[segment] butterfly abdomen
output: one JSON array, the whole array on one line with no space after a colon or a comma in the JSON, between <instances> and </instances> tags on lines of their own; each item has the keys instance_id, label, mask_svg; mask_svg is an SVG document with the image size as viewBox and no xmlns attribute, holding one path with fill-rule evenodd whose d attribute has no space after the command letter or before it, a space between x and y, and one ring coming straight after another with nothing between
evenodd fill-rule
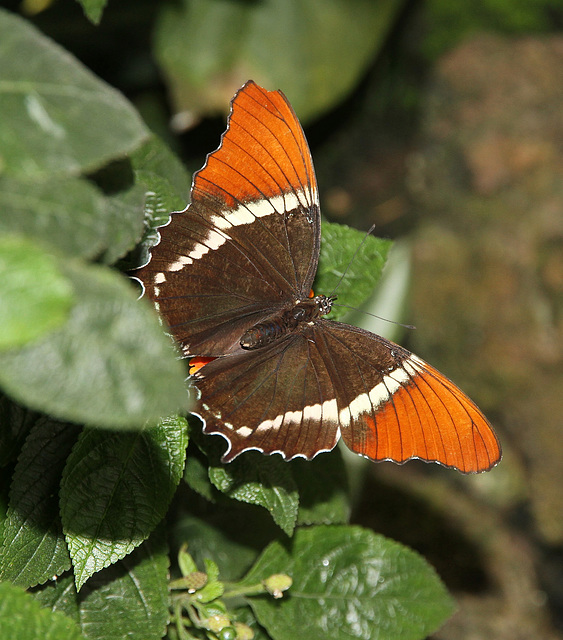
<instances>
[{"instance_id":1,"label":"butterfly abdomen","mask_svg":"<svg viewBox=\"0 0 563 640\"><path fill-rule=\"evenodd\" d=\"M291 309L282 312L276 317L264 322L259 323L245 332L240 341L241 348L250 350L266 346L285 335L297 329L299 325L312 322L331 311L332 299L323 295L297 302Z\"/></svg>"},{"instance_id":2,"label":"butterfly abdomen","mask_svg":"<svg viewBox=\"0 0 563 640\"><path fill-rule=\"evenodd\" d=\"M284 325L281 317L266 322L260 323L245 332L240 341L241 347L248 350L255 349L265 346L273 342L280 337L287 333L287 329Z\"/></svg>"}]
</instances>

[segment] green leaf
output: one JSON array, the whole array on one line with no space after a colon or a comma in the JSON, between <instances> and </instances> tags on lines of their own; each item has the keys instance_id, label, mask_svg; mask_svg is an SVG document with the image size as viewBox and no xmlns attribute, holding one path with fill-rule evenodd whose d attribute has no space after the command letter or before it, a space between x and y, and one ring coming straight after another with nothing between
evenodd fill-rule
<instances>
[{"instance_id":1,"label":"green leaf","mask_svg":"<svg viewBox=\"0 0 563 640\"><path fill-rule=\"evenodd\" d=\"M111 433L95 430L84 430L69 458L64 472L61 490L61 515L75 574L78 589L95 573L124 557L145 540L164 516L182 475L187 443L187 426L184 418L169 418L158 426L138 433L127 434Z\"/></svg>"},{"instance_id":2,"label":"green leaf","mask_svg":"<svg viewBox=\"0 0 563 640\"><path fill-rule=\"evenodd\" d=\"M217 564L212 560L206 557L204 560L205 569L205 573L207 574L209 582L217 581L219 576L219 569Z\"/></svg>"},{"instance_id":3,"label":"green leaf","mask_svg":"<svg viewBox=\"0 0 563 640\"><path fill-rule=\"evenodd\" d=\"M108 640L159 640L164 636L168 619L169 596L168 591L168 574L169 564L164 527L159 527L150 538L131 554L118 563L93 576L82 589L78 600L81 627L86 638L93 640L103 639Z\"/></svg>"},{"instance_id":4,"label":"green leaf","mask_svg":"<svg viewBox=\"0 0 563 640\"><path fill-rule=\"evenodd\" d=\"M210 479L217 488L231 498L243 502L260 505L268 510L276 523L288 536L292 533L296 522L299 500L296 486L291 474L290 466L278 456L265 456L260 453L250 451L239 457L227 465L219 465L210 467L209 474Z\"/></svg>"},{"instance_id":5,"label":"green leaf","mask_svg":"<svg viewBox=\"0 0 563 640\"><path fill-rule=\"evenodd\" d=\"M190 488L210 502L215 502L215 494L217 493L209 478L208 468L202 460L192 454L187 457L184 475L184 479Z\"/></svg>"},{"instance_id":6,"label":"green leaf","mask_svg":"<svg viewBox=\"0 0 563 640\"><path fill-rule=\"evenodd\" d=\"M69 569L71 565L59 515L59 487L65 462L79 434L77 426L55 422L46 417L40 417L32 428L19 457L12 480L9 505L0 555L0 578L24 587L37 585Z\"/></svg>"},{"instance_id":7,"label":"green leaf","mask_svg":"<svg viewBox=\"0 0 563 640\"><path fill-rule=\"evenodd\" d=\"M136 148L150 134L134 109L121 94L96 77L78 61L25 20L4 10L0 10L0 114L0 174L40 179L49 176L76 175L96 169Z\"/></svg>"},{"instance_id":8,"label":"green leaf","mask_svg":"<svg viewBox=\"0 0 563 640\"><path fill-rule=\"evenodd\" d=\"M148 539L129 556L92 577L78 595L72 577L68 576L46 584L34 591L33 596L45 607L63 612L80 623L85 638L91 640L121 640L125 638L133 640L159 640L164 635L168 616L168 574L169 566L164 527L159 527Z\"/></svg>"},{"instance_id":9,"label":"green leaf","mask_svg":"<svg viewBox=\"0 0 563 640\"><path fill-rule=\"evenodd\" d=\"M136 181L144 186L145 190L144 218L145 226L143 237L135 250L122 264L125 270L129 270L145 265L149 258L149 249L156 244L158 237L158 227L167 223L173 211L183 210L189 198L190 184L189 176L178 159L158 137L154 136L131 155L132 166Z\"/></svg>"},{"instance_id":10,"label":"green leaf","mask_svg":"<svg viewBox=\"0 0 563 640\"><path fill-rule=\"evenodd\" d=\"M232 2L228 0L184 0L165 6L155 32L155 52L169 83L177 111L196 115L218 109L224 111L235 90L251 77L268 89L281 88L291 100L294 108L301 118L306 119L330 107L346 96L373 60L394 23L395 17L404 4L403 0L308 0L265 0L261 2Z\"/></svg>"},{"instance_id":11,"label":"green leaf","mask_svg":"<svg viewBox=\"0 0 563 640\"><path fill-rule=\"evenodd\" d=\"M187 543L181 549L178 555L178 563L181 573L183 577L187 576L192 573L197 572L198 570L197 566L191 555L187 552Z\"/></svg>"},{"instance_id":12,"label":"green leaf","mask_svg":"<svg viewBox=\"0 0 563 640\"><path fill-rule=\"evenodd\" d=\"M153 191L156 199L156 204L153 212L158 215L169 215L171 211L184 209L189 199L191 179L184 166L178 158L161 139L154 135L131 154L130 158L136 179L147 187L149 191ZM166 217L162 222L166 221Z\"/></svg>"},{"instance_id":13,"label":"green leaf","mask_svg":"<svg viewBox=\"0 0 563 640\"><path fill-rule=\"evenodd\" d=\"M224 587L223 583L218 581L219 573L218 565L213 561L208 558L204 558L205 572L207 575L208 580L204 587L197 591L197 601L204 603L208 603L222 596L224 591Z\"/></svg>"},{"instance_id":14,"label":"green leaf","mask_svg":"<svg viewBox=\"0 0 563 640\"><path fill-rule=\"evenodd\" d=\"M99 190L88 181L77 178L56 178L47 180L27 179L16 179L8 177L0 177L0 205L2 212L0 219L0 231L24 234L49 245L70 256L95 257L104 249L107 236L107 200Z\"/></svg>"},{"instance_id":15,"label":"green leaf","mask_svg":"<svg viewBox=\"0 0 563 640\"><path fill-rule=\"evenodd\" d=\"M73 575L69 572L63 576L47 582L35 588L30 592L37 601L45 608L62 613L76 622L80 624L79 603Z\"/></svg>"},{"instance_id":16,"label":"green leaf","mask_svg":"<svg viewBox=\"0 0 563 640\"><path fill-rule=\"evenodd\" d=\"M336 449L328 454L320 455L310 461L296 459L290 463L293 476L298 486L300 500L297 525L326 524L339 524L348 522L350 515L350 498L346 470L340 449Z\"/></svg>"},{"instance_id":17,"label":"green leaf","mask_svg":"<svg viewBox=\"0 0 563 640\"><path fill-rule=\"evenodd\" d=\"M421 640L438 628L454 610L453 601L430 565L414 551L365 529L347 526L323 526L301 529L296 532L289 551L278 542L272 543L263 553L244 580L244 584L254 584L274 573L288 573L293 579L293 586L279 602L264 598L250 598L249 603L261 625L277 640L291 640L302 636L305 620L308 640L326 640L327 635L336 640L356 639L373 640Z\"/></svg>"},{"instance_id":18,"label":"green leaf","mask_svg":"<svg viewBox=\"0 0 563 640\"><path fill-rule=\"evenodd\" d=\"M329 319L338 320L348 312L347 307L338 307L339 303L354 307L359 307L370 296L381 277L389 249L391 245L391 241L375 237L343 225L323 221L321 251L319 266L314 285L314 292L329 295L336 290L338 301L333 308Z\"/></svg>"},{"instance_id":19,"label":"green leaf","mask_svg":"<svg viewBox=\"0 0 563 640\"><path fill-rule=\"evenodd\" d=\"M188 404L183 363L176 358L170 340L165 336L154 312L146 300L137 300L132 286L120 275L103 267L82 265L76 262L70 262L61 270L73 285L76 301L68 322L60 329L20 349L0 353L0 383L6 392L22 403L64 420L114 428L138 428L163 416L185 409Z\"/></svg>"},{"instance_id":20,"label":"green leaf","mask_svg":"<svg viewBox=\"0 0 563 640\"><path fill-rule=\"evenodd\" d=\"M55 258L24 238L11 236L0 238L0 350L23 345L62 325L68 317L73 300L72 287L58 267Z\"/></svg>"},{"instance_id":21,"label":"green leaf","mask_svg":"<svg viewBox=\"0 0 563 640\"><path fill-rule=\"evenodd\" d=\"M107 0L77 0L82 6L85 14L90 21L97 26L100 22L105 7L107 3Z\"/></svg>"},{"instance_id":22,"label":"green leaf","mask_svg":"<svg viewBox=\"0 0 563 640\"><path fill-rule=\"evenodd\" d=\"M3 582L0 586L0 637L8 639L43 640L79 640L84 638L75 622L58 612L51 612L43 608L29 595L20 588Z\"/></svg>"},{"instance_id":23,"label":"green leaf","mask_svg":"<svg viewBox=\"0 0 563 640\"><path fill-rule=\"evenodd\" d=\"M21 233L33 237L58 249L68 255L95 259L102 254L104 262L111 264L136 245L146 225L146 237L140 246L143 259L124 266L131 269L147 261L146 246L156 243L156 227L166 223L172 210L184 207L189 188L187 175L176 158L155 138L151 138L142 148L133 154L129 161L114 162L94 175L101 190L85 179L64 177L45 180L0 177L0 231ZM185 186L183 198L179 192L179 184Z\"/></svg>"},{"instance_id":24,"label":"green leaf","mask_svg":"<svg viewBox=\"0 0 563 640\"><path fill-rule=\"evenodd\" d=\"M143 231L144 221L144 205L146 197L144 185L137 184L108 198L106 238L107 249L102 260L107 264L113 264L135 246Z\"/></svg>"}]
</instances>

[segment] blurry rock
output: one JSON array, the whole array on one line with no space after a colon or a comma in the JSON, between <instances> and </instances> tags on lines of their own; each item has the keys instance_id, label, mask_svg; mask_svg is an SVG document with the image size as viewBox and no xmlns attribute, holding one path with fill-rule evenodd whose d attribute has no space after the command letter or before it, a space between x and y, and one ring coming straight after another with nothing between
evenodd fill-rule
<instances>
[{"instance_id":1,"label":"blurry rock","mask_svg":"<svg viewBox=\"0 0 563 640\"><path fill-rule=\"evenodd\" d=\"M509 39L484 35L473 39L446 56L439 64L426 111L420 150L410 158L409 189L421 221L414 242L413 312L409 317L419 328L411 337L411 348L450 375L485 411L497 428L507 454L500 468L490 473L511 473L518 488L506 510L521 521L512 541L508 531L495 533L504 540L495 570L503 595L489 603L491 611L483 617L483 603L474 606L488 632L472 627L471 618L455 617L446 637L555 638L545 614L549 596L543 597L537 573L542 548L560 549L563 541L563 42L562 37ZM518 590L515 567L521 572L522 589ZM507 607L520 614L508 618ZM466 612L473 606L469 600L462 605ZM522 532L529 542L521 544Z\"/></svg>"},{"instance_id":2,"label":"blurry rock","mask_svg":"<svg viewBox=\"0 0 563 640\"><path fill-rule=\"evenodd\" d=\"M472 40L442 59L431 98L424 131L425 145L411 161L410 190L421 211L422 222L415 251L415 313L420 318L419 325L437 327L433 334L426 330L414 333L417 350L434 354L434 362L444 368L480 403L499 427L501 439L516 450L528 472L533 509L539 534L549 543L563 543L563 299L563 38L508 40L496 37L483 37Z\"/></svg>"}]
</instances>

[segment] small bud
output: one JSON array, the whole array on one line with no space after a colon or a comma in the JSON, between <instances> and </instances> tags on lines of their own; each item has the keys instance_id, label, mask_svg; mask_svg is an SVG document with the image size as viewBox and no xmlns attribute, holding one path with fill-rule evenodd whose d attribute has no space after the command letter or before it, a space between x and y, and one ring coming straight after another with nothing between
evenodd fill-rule
<instances>
[{"instance_id":1,"label":"small bud","mask_svg":"<svg viewBox=\"0 0 563 640\"><path fill-rule=\"evenodd\" d=\"M263 584L266 590L275 598L280 598L283 596L283 592L289 589L292 584L292 578L285 574L274 574L263 581Z\"/></svg>"},{"instance_id":2,"label":"small bud","mask_svg":"<svg viewBox=\"0 0 563 640\"><path fill-rule=\"evenodd\" d=\"M253 630L248 625L239 622L235 622L234 625L237 635L237 640L253 640L255 634Z\"/></svg>"},{"instance_id":3,"label":"small bud","mask_svg":"<svg viewBox=\"0 0 563 640\"><path fill-rule=\"evenodd\" d=\"M202 588L206 585L208 578L206 573L198 571L195 571L184 577L186 587L190 593L194 593L198 590Z\"/></svg>"},{"instance_id":4,"label":"small bud","mask_svg":"<svg viewBox=\"0 0 563 640\"><path fill-rule=\"evenodd\" d=\"M230 619L226 616L220 614L218 615L211 616L204 621L205 628L215 633L219 633L221 631L226 628L232 628Z\"/></svg>"}]
</instances>

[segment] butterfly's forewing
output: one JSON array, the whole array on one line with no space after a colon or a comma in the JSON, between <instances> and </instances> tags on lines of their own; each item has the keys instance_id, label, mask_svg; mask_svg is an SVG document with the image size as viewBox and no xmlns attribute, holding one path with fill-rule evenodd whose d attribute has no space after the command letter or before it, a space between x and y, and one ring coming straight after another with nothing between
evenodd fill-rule
<instances>
[{"instance_id":1,"label":"butterfly's forewing","mask_svg":"<svg viewBox=\"0 0 563 640\"><path fill-rule=\"evenodd\" d=\"M217 150L208 156L205 166L194 175L190 205L185 211L174 214L169 225L160 229L160 243L153 248L151 261L136 274L166 320L185 355L215 356L238 350L240 337L244 331L285 304L308 293L316 271L320 239L320 217L316 182L309 149L297 117L282 92L267 92L250 80L233 99L227 129Z\"/></svg>"}]
</instances>

